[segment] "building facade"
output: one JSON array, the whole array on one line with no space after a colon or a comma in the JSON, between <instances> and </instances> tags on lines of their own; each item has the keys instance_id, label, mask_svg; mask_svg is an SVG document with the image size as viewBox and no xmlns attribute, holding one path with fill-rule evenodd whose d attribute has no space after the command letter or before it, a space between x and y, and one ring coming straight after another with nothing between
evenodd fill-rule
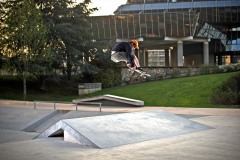
<instances>
[{"instance_id":1,"label":"building facade","mask_svg":"<svg viewBox=\"0 0 240 160\"><path fill-rule=\"evenodd\" d=\"M191 66L199 66L204 64L209 65L219 65L240 62L240 0L128 0L127 3L118 7L113 16L105 16L91 17L93 31L92 36L97 40L125 41L131 39L136 39L139 41L140 47L136 54L138 57L142 66L147 67L159 67L163 66L168 67Z\"/></svg>"}]
</instances>

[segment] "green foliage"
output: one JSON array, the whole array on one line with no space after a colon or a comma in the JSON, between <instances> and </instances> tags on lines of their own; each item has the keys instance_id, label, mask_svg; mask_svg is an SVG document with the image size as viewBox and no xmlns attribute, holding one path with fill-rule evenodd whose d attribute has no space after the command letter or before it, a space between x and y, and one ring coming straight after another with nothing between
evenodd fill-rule
<instances>
[{"instance_id":1,"label":"green foliage","mask_svg":"<svg viewBox=\"0 0 240 160\"><path fill-rule=\"evenodd\" d=\"M211 101L216 104L231 105L240 105L240 74L236 75L235 75L229 78L228 80L218 87L212 96Z\"/></svg>"},{"instance_id":2,"label":"green foliage","mask_svg":"<svg viewBox=\"0 0 240 160\"><path fill-rule=\"evenodd\" d=\"M96 49L91 50L91 55L92 59L90 63L92 65L98 68L98 71L92 74L93 78L93 81L91 82L100 82L102 83L102 87L105 88L113 87L117 85L121 84L121 70L120 66L112 61L111 60L111 55L110 50L106 50L100 49L94 48ZM96 43L96 47L98 47L98 45L105 46L106 46L106 44L100 43L101 44Z\"/></svg>"},{"instance_id":3,"label":"green foliage","mask_svg":"<svg viewBox=\"0 0 240 160\"><path fill-rule=\"evenodd\" d=\"M187 70L187 76L191 76L192 72L193 72L191 67L188 67Z\"/></svg>"},{"instance_id":4,"label":"green foliage","mask_svg":"<svg viewBox=\"0 0 240 160\"><path fill-rule=\"evenodd\" d=\"M74 81L69 82L64 80L65 79L60 79L61 83L57 83L52 81L47 80L46 86L46 90L39 89L39 84L41 87L42 83L41 85L38 80L34 77L32 77L27 79L28 89L28 95L26 100L42 100L51 101L53 100L64 101L70 97L76 96L78 93L77 87L77 83ZM22 91L21 80L16 76L1 76L0 79L0 99L22 100Z\"/></svg>"},{"instance_id":5,"label":"green foliage","mask_svg":"<svg viewBox=\"0 0 240 160\"><path fill-rule=\"evenodd\" d=\"M231 72L236 71L240 71L240 63L234 63L236 64L222 65L218 66L218 71L221 73Z\"/></svg>"},{"instance_id":6,"label":"green foliage","mask_svg":"<svg viewBox=\"0 0 240 160\"><path fill-rule=\"evenodd\" d=\"M218 66L207 65L203 65L201 66L200 67L199 74L202 75L211 74L215 73L219 73Z\"/></svg>"},{"instance_id":7,"label":"green foliage","mask_svg":"<svg viewBox=\"0 0 240 160\"><path fill-rule=\"evenodd\" d=\"M240 63L237 63L233 64L223 65L217 66L207 65L203 65L200 67L199 74L202 75L210 74L219 73L224 73L231 72L240 71Z\"/></svg>"},{"instance_id":8,"label":"green foliage","mask_svg":"<svg viewBox=\"0 0 240 160\"><path fill-rule=\"evenodd\" d=\"M46 35L48 31L42 18L41 14L34 4L33 0L22 0L20 1L12 1L2 2L2 12L4 13L4 17L1 21L3 25L1 27L1 37L0 48L4 57L10 60L10 67L15 67L15 68L20 76L24 72L28 72L29 68L29 60L33 59L44 53L46 46L45 41Z\"/></svg>"},{"instance_id":9,"label":"green foliage","mask_svg":"<svg viewBox=\"0 0 240 160\"><path fill-rule=\"evenodd\" d=\"M116 88L105 89L96 93L91 94L88 96L93 96L106 94L110 94L136 99L143 100L146 106L160 106L193 107L226 107L228 106L223 106L211 103L211 97L215 89L219 86L230 77L233 75L239 74L239 72L234 72L230 73L218 74L204 75L172 79L158 81L138 84L125 86L115 87Z\"/></svg>"},{"instance_id":10,"label":"green foliage","mask_svg":"<svg viewBox=\"0 0 240 160\"><path fill-rule=\"evenodd\" d=\"M180 75L181 73L179 68L173 68L173 71L171 75L171 78L175 78L180 77Z\"/></svg>"},{"instance_id":11,"label":"green foliage","mask_svg":"<svg viewBox=\"0 0 240 160\"><path fill-rule=\"evenodd\" d=\"M51 32L48 34L48 38L51 42L53 46L54 52L56 53L55 57L57 61L56 61L55 65L56 69L60 69L64 76L65 74L68 80L72 79L72 74L77 74L83 67L88 68L88 66L83 66L88 64L83 62L83 57L88 57L88 51L93 48L91 40L90 29L90 24L87 18L96 8L88 9L88 7L92 0L85 0L81 3L73 3L76 1L70 0L49 0L41 1L37 0L36 2L38 5Z\"/></svg>"},{"instance_id":12,"label":"green foliage","mask_svg":"<svg viewBox=\"0 0 240 160\"><path fill-rule=\"evenodd\" d=\"M71 79L72 74L77 74L81 73L81 70L87 69L91 70L96 68L88 65L88 63L84 63L83 56L88 57L89 51L93 47L90 34L87 18L97 8L88 8L92 0L85 0L81 3L74 3L77 1L71 0L12 0L14 1L0 2L1 24L0 46L1 54L5 56L9 61L9 66L5 65L7 70L17 71L18 73L26 78L26 75L34 75L43 83L42 88L44 88L44 83L47 79L55 77L56 80L56 73L62 73L69 79ZM2 57L1 62L5 62Z\"/></svg>"},{"instance_id":13,"label":"green foliage","mask_svg":"<svg viewBox=\"0 0 240 160\"><path fill-rule=\"evenodd\" d=\"M34 4L33 0L22 0L18 1L13 1L1 2L3 5L2 12L4 12L4 19L2 19L1 32L1 39L0 48L2 49L5 56L10 57L17 55L21 55L21 58L26 60L32 56L39 53L40 51L44 49L45 38L48 31L43 21L41 14Z\"/></svg>"},{"instance_id":14,"label":"green foliage","mask_svg":"<svg viewBox=\"0 0 240 160\"><path fill-rule=\"evenodd\" d=\"M37 9L33 0L20 0L18 1L13 1L1 2L1 13L3 13L1 20L0 49L5 57L10 60L8 68L15 68L18 74L22 78L24 91L23 90L24 100L27 94L26 84L26 80L29 73L29 61L35 57L43 53L46 47L45 42L46 35L48 31L42 18L42 16L38 9Z\"/></svg>"},{"instance_id":15,"label":"green foliage","mask_svg":"<svg viewBox=\"0 0 240 160\"><path fill-rule=\"evenodd\" d=\"M106 60L101 62L106 64L101 64L101 69L100 71L96 76L94 81L103 83L102 84L103 89L104 88L108 88L116 86L121 84L121 76L122 78L121 72L121 68L117 66L118 65L110 61L110 57L111 56L106 56L109 57L108 59L104 59ZM110 55L109 53L108 55Z\"/></svg>"},{"instance_id":16,"label":"green foliage","mask_svg":"<svg viewBox=\"0 0 240 160\"><path fill-rule=\"evenodd\" d=\"M215 90L224 82L228 80L231 76L235 75L240 74L239 72L232 72L230 73L218 74L197 76L164 80L151 82L132 85L115 87L111 88L104 89L101 91L90 94L88 97L106 94L111 94L131 98L143 100L146 106L151 106L192 107L230 107L211 103L210 99ZM28 100L46 100L71 101L74 99L80 98L77 94L77 82L64 82L57 85L49 84L48 91L39 91L33 88L34 84L30 85L32 89L30 87L29 91ZM8 99L21 100L19 96L21 88L17 83L19 81L10 81L8 78L4 83L4 79L2 76L0 79L1 86L0 87L0 98Z\"/></svg>"}]
</instances>

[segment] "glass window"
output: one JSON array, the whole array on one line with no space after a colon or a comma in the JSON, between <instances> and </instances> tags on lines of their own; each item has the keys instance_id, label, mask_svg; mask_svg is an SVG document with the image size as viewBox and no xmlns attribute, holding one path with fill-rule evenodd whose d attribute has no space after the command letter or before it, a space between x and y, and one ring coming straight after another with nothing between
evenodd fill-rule
<instances>
[{"instance_id":1,"label":"glass window","mask_svg":"<svg viewBox=\"0 0 240 160\"><path fill-rule=\"evenodd\" d=\"M148 50L148 66L151 66L149 67L154 66L154 67L161 66L165 66L165 51L163 50Z\"/></svg>"}]
</instances>

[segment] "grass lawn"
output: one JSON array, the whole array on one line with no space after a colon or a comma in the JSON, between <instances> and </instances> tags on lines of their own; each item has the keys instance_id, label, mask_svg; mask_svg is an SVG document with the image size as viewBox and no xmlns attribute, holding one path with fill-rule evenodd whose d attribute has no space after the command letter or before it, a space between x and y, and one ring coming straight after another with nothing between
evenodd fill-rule
<instances>
[{"instance_id":1,"label":"grass lawn","mask_svg":"<svg viewBox=\"0 0 240 160\"><path fill-rule=\"evenodd\" d=\"M222 106L211 104L210 98L213 93L213 91L225 81L232 76L236 74L240 74L240 72L234 72L230 73L218 74L209 75L205 75L190 77L179 78L150 82L132 85L128 86L124 86L106 89L99 92L94 93L88 96L93 96L105 94L111 94L136 99L143 100L146 106L164 106L187 107L228 107L226 106Z\"/></svg>"},{"instance_id":2,"label":"grass lawn","mask_svg":"<svg viewBox=\"0 0 240 160\"><path fill-rule=\"evenodd\" d=\"M104 89L101 91L93 93L87 96L88 97L99 95L107 94L111 94L124 97L136 99L143 100L146 106L161 106L184 107L224 107L229 108L233 106L223 106L211 104L210 98L216 88L233 75L240 74L240 72L230 72L232 73L217 74L188 77L155 81L125 86L120 86L112 88ZM62 87L53 87L48 90L44 92L34 91L31 89L28 94L28 100L44 100L71 101L77 98L84 98L77 95L77 85L71 89L67 88L66 85L62 85ZM9 86L0 86L0 99L10 99L21 100L22 96L22 92L19 87L20 83L17 87L20 89L13 88L13 85Z\"/></svg>"}]
</instances>

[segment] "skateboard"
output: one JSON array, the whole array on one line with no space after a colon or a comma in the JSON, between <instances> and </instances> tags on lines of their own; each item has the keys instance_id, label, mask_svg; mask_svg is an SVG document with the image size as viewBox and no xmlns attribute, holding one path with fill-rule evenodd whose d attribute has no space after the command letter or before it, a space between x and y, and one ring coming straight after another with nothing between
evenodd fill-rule
<instances>
[{"instance_id":1,"label":"skateboard","mask_svg":"<svg viewBox=\"0 0 240 160\"><path fill-rule=\"evenodd\" d=\"M133 70L129 69L130 71L130 72L134 73L135 72L139 74L140 74L140 76L144 78L151 77L151 75L146 73L146 72L138 70Z\"/></svg>"}]
</instances>

